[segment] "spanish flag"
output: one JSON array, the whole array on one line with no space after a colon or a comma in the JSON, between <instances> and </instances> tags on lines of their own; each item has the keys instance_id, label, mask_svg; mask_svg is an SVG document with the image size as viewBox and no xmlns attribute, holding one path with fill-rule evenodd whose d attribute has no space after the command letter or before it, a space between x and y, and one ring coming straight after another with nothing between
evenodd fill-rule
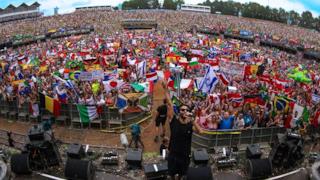
<instances>
[{"instance_id":1,"label":"spanish flag","mask_svg":"<svg viewBox=\"0 0 320 180\"><path fill-rule=\"evenodd\" d=\"M39 95L40 97L40 107L43 109L45 109L52 113L55 117L60 115L60 112L61 106L59 101L48 96L46 96L40 93Z\"/></svg>"}]
</instances>

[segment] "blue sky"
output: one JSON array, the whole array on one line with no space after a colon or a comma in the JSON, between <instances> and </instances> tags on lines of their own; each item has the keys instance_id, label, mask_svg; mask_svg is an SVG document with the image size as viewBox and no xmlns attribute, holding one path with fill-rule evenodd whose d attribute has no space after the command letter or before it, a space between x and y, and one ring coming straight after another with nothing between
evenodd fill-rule
<instances>
[{"instance_id":1,"label":"blue sky","mask_svg":"<svg viewBox=\"0 0 320 180\"><path fill-rule=\"evenodd\" d=\"M59 13L68 13L74 11L75 7L87 6L100 5L108 5L117 6L118 4L123 2L123 0L37 0L41 4L40 9L47 15L52 15L54 7L59 7ZM320 0L233 0L244 3L249 2L256 2L263 5L269 5L270 7L277 8L281 7L287 10L294 10L300 13L306 10L308 10L312 12L314 16L320 16ZM36 0L0 0L0 8L4 8L11 4L15 5L15 6L19 5L24 2L27 4L32 4ZM206 0L183 0L188 4L197 4ZM158 0L161 2L162 0Z\"/></svg>"}]
</instances>

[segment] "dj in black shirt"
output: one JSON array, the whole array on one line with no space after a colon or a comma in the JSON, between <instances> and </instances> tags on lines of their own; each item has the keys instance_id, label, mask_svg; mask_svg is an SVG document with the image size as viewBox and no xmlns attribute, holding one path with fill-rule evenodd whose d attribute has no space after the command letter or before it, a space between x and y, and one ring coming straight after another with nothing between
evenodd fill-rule
<instances>
[{"instance_id":1,"label":"dj in black shirt","mask_svg":"<svg viewBox=\"0 0 320 180\"><path fill-rule=\"evenodd\" d=\"M170 123L170 127L171 133L169 146L168 167L170 176L173 177L178 174L180 178L186 174L189 166L190 161L192 133L193 133L193 128L201 134L201 129L198 124L195 123L193 116L193 114L189 113L189 109L186 105L182 105L179 110L179 115L175 116L175 115L168 116L171 120Z\"/></svg>"}]
</instances>

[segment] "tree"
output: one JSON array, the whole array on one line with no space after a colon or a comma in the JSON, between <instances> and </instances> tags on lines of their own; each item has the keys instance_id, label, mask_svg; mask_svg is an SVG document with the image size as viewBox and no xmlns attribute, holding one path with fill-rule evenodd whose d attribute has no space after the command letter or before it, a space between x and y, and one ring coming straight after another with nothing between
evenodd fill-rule
<instances>
[{"instance_id":1,"label":"tree","mask_svg":"<svg viewBox=\"0 0 320 180\"><path fill-rule=\"evenodd\" d=\"M184 5L184 0L175 0L174 2L177 8L178 6L180 8L183 3Z\"/></svg>"},{"instance_id":2,"label":"tree","mask_svg":"<svg viewBox=\"0 0 320 180\"><path fill-rule=\"evenodd\" d=\"M300 24L302 27L311 28L312 28L314 20L312 13L309 11L304 11L301 15L301 20Z\"/></svg>"},{"instance_id":3,"label":"tree","mask_svg":"<svg viewBox=\"0 0 320 180\"><path fill-rule=\"evenodd\" d=\"M160 8L160 4L158 0L151 0L149 1L150 5L150 8L153 9L159 9Z\"/></svg>"},{"instance_id":4,"label":"tree","mask_svg":"<svg viewBox=\"0 0 320 180\"><path fill-rule=\"evenodd\" d=\"M172 0L164 0L163 4L163 8L165 9L169 9L176 10L176 3Z\"/></svg>"}]
</instances>

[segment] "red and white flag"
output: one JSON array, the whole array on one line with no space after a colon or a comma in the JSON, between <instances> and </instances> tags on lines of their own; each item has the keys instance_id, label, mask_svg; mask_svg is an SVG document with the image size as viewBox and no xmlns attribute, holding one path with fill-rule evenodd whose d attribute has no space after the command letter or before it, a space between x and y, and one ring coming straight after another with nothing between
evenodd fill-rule
<instances>
[{"instance_id":1,"label":"red and white flag","mask_svg":"<svg viewBox=\"0 0 320 180\"><path fill-rule=\"evenodd\" d=\"M158 78L157 72L150 72L152 73L147 73L146 76L147 81L156 81Z\"/></svg>"},{"instance_id":2,"label":"red and white flag","mask_svg":"<svg viewBox=\"0 0 320 180\"><path fill-rule=\"evenodd\" d=\"M320 124L320 110L318 110L317 113L316 113L312 123L315 127L318 127Z\"/></svg>"},{"instance_id":3,"label":"red and white flag","mask_svg":"<svg viewBox=\"0 0 320 180\"><path fill-rule=\"evenodd\" d=\"M218 74L218 76L220 80L223 84L227 86L228 84L229 86L230 81L228 80L224 73L223 74L222 72Z\"/></svg>"}]
</instances>

